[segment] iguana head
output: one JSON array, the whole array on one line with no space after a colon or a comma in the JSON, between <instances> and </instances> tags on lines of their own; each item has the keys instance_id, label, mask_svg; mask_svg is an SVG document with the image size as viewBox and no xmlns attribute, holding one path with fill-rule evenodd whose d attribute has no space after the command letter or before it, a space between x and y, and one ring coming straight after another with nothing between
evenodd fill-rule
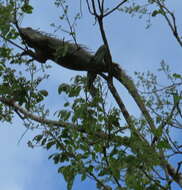
<instances>
[{"instance_id":1,"label":"iguana head","mask_svg":"<svg viewBox=\"0 0 182 190\"><path fill-rule=\"evenodd\" d=\"M43 34L40 34L42 33L38 31L31 28L32 27L27 27L25 28L20 28L20 35L22 38L28 45L29 46L34 48L34 44L36 44L46 39L43 38L45 38Z\"/></svg>"},{"instance_id":2,"label":"iguana head","mask_svg":"<svg viewBox=\"0 0 182 190\"><path fill-rule=\"evenodd\" d=\"M32 41L35 37L37 39L38 38L42 38L42 36L41 32L38 31L31 28L31 27L28 27L24 28L20 28L20 32L22 36L23 34L23 36L28 38L32 38Z\"/></svg>"}]
</instances>

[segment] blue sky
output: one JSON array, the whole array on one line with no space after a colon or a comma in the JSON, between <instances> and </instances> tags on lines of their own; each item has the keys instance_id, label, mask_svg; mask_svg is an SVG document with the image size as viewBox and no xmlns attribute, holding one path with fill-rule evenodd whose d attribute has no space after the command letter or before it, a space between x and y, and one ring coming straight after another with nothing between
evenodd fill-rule
<instances>
[{"instance_id":1,"label":"blue sky","mask_svg":"<svg viewBox=\"0 0 182 190\"><path fill-rule=\"evenodd\" d=\"M159 16L152 19L152 25L149 29L145 30L146 22L146 17L139 19L137 17L131 18L131 16L120 13L115 13L114 15L106 19L106 30L111 49L113 60L121 64L121 65L130 76L133 76L134 71L146 71L148 70L156 72L162 59L163 59L170 65L172 69L180 72L182 56L181 49L172 35L164 19ZM18 141L25 130L21 124L21 121L16 117L12 125L3 123L0 126L0 148L1 152L0 161L0 190L30 190L34 189L55 190L66 190L66 185L62 176L57 174L57 166L50 160L47 159L49 154L47 151L40 148L31 149L27 147L27 142L34 134L30 131L26 134L18 145ZM33 15L26 16L22 22L22 26L30 26L34 28L39 28L44 31L50 32L54 31L50 28L50 23L55 22L60 22L57 17L61 13L61 9L55 9L52 3L54 1L44 0L44 4L41 0L34 0L30 3L35 6L35 11ZM101 37L97 25L94 25L94 19L92 18L84 11L83 19L79 21L77 30L78 34L78 42L83 44L90 48L92 51L96 51L97 49L102 43ZM60 83L69 81L71 77L75 76L78 72L68 70L50 62L53 67L48 72L50 75L49 81L45 82L49 89L54 89L50 92L49 105L50 108L55 107L58 101L62 102L65 97L63 96L56 96L55 94ZM137 110L127 92L122 87L118 86L119 91L122 95L123 99L127 102L127 107L134 115L137 111ZM78 179L75 182L73 189L96 189L94 183L90 181L82 182ZM179 17L182 16L181 10L176 9L176 7L182 7L182 2L179 0L175 0L170 4L173 6L178 17L178 26L182 28L182 22ZM57 35L61 38L64 33L58 33ZM72 8L73 12L77 10Z\"/></svg>"}]
</instances>

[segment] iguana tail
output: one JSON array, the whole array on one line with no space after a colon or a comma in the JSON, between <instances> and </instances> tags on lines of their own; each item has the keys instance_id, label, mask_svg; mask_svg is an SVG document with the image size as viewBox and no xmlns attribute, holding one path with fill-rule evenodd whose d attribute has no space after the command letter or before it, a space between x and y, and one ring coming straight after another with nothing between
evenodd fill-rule
<instances>
[{"instance_id":1,"label":"iguana tail","mask_svg":"<svg viewBox=\"0 0 182 190\"><path fill-rule=\"evenodd\" d=\"M153 132L155 131L155 127L154 122L145 106L144 101L140 95L139 95L138 91L135 86L132 80L119 66L119 65L114 63L114 72L113 74L116 79L124 86L125 86L128 91L133 98L140 109L142 113L147 121L150 127L150 128Z\"/></svg>"}]
</instances>

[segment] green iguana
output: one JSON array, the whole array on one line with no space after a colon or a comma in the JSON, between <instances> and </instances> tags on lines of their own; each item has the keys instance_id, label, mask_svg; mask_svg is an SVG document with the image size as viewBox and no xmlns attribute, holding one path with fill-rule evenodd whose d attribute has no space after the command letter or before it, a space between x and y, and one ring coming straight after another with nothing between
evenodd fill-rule
<instances>
[{"instance_id":1,"label":"green iguana","mask_svg":"<svg viewBox=\"0 0 182 190\"><path fill-rule=\"evenodd\" d=\"M29 28L19 28L20 35L25 43L30 47L34 49L34 52L30 50L25 51L24 54L30 56L40 62L45 63L49 59L55 62L61 66L65 67L69 69L81 71L87 71L89 76L90 83L94 83L93 82L97 74L101 73L105 73L109 72L108 67L104 61L104 57L105 53L103 47L99 48L95 55L93 55L83 47L79 45L64 41L50 36L28 27ZM152 119L144 104L144 103L135 86L133 82L120 67L117 63L112 63L112 69L113 75L121 84L125 86L139 107L146 119L151 129L154 131L155 127Z\"/></svg>"}]
</instances>

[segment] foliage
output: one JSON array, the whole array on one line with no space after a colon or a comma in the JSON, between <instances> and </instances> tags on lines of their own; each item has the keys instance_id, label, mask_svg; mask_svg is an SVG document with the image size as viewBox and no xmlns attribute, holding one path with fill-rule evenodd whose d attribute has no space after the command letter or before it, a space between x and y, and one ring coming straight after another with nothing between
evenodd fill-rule
<instances>
[{"instance_id":1,"label":"foliage","mask_svg":"<svg viewBox=\"0 0 182 190\"><path fill-rule=\"evenodd\" d=\"M27 143L32 148L38 145L55 152L49 156L58 166L58 172L62 174L67 183L68 190L71 190L75 177L80 174L82 182L90 177L95 181L98 189L108 190L113 189L134 190L170 190L174 182L182 187L181 161L178 162L178 167L176 170L169 161L181 153L181 142L173 136L174 132L181 133L181 121L182 117L181 108L182 90L181 92L182 78L181 73L172 72L167 64L163 60L159 70L166 78L165 82L162 86L158 80L157 76L150 72L146 73L135 72L138 79L138 85L141 89L142 98L156 128L151 128L148 120L142 115L140 118L130 115L126 108L120 109L123 105L122 100L118 95L109 73L107 78L102 74L97 78L94 84L96 91L96 96L92 98L87 87L87 77L78 75L68 84L64 83L59 85L58 89L53 89L61 96L63 93L67 98L62 108L53 111L45 104L45 100L49 97L49 93L47 89L42 89L40 85L49 78L45 73L48 66L38 64L22 54L28 48L24 42L19 39L20 35L18 30L17 23L24 14L32 14L33 8L28 1L19 0L17 1L10 0L8 1L0 1L0 35L2 44L0 48L0 121L12 122L12 118L16 114L20 117L27 128L40 129L42 131ZM86 2L89 13L94 16L101 32L102 39L107 49L108 56L107 65L111 64L111 56L107 39L104 29L103 20L117 10L121 12L127 13L133 16L137 13L151 17L163 16L167 22L178 44L182 46L182 42L177 28L175 14L168 9L164 0L149 0L140 5L138 2L123 0L117 5L110 6L105 6L104 1L96 1L92 0ZM82 9L74 18L72 23L68 14L70 9L67 1L63 0L55 0L55 5L63 10L60 20L65 20L68 24L69 30L60 29L72 36L75 43L77 43L75 30L76 22L81 19ZM64 57L67 51L65 46L65 49L58 49L58 54ZM117 104L112 105L109 100L116 100ZM51 24L57 29L60 27L55 24ZM100 79L102 77L107 80Z\"/></svg>"}]
</instances>

